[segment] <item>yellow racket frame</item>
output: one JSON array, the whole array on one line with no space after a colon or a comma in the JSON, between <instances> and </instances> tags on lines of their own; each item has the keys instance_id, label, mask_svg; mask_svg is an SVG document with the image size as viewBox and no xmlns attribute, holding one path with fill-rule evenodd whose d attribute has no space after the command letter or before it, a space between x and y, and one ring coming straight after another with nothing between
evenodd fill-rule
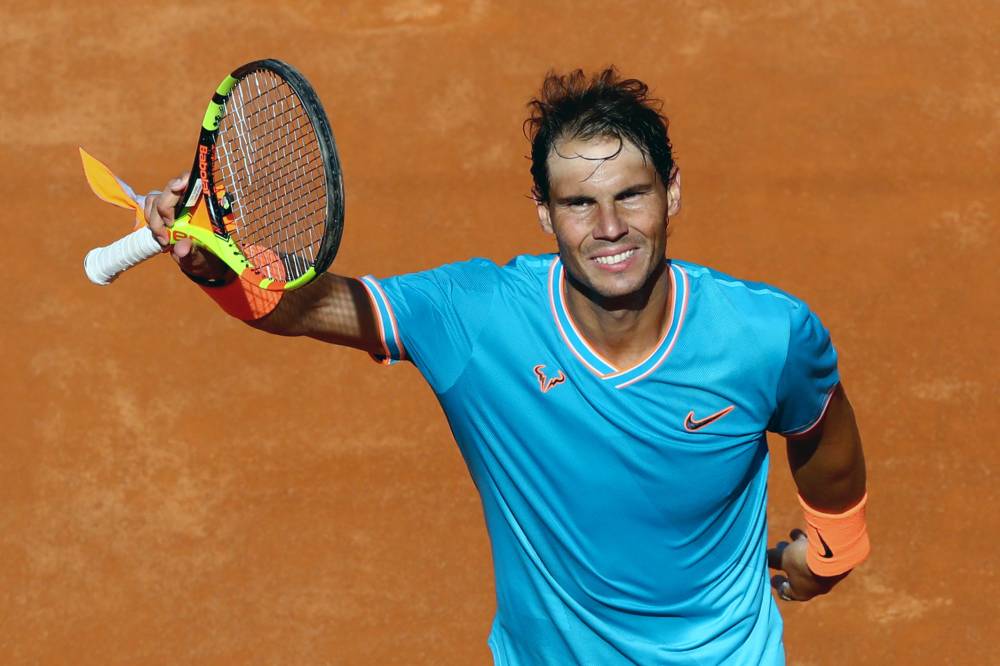
<instances>
[{"instance_id":1,"label":"yellow racket frame","mask_svg":"<svg viewBox=\"0 0 1000 666\"><path fill-rule=\"evenodd\" d=\"M261 289L273 291L285 291L295 289L313 280L316 275L315 267L310 267L298 278L285 282L267 276L259 266L255 266L242 252L231 236L223 237L214 232L205 200L205 192L201 189L194 200L190 197L169 228L168 243L175 244L182 239L191 239L195 245L212 253L224 262L243 280ZM223 112L222 103L213 98L204 114L202 130L213 134L218 131ZM239 80L228 74L216 90L217 97L224 100ZM205 174L199 174L200 187L205 188ZM199 144L199 151L208 149L204 145Z\"/></svg>"}]
</instances>

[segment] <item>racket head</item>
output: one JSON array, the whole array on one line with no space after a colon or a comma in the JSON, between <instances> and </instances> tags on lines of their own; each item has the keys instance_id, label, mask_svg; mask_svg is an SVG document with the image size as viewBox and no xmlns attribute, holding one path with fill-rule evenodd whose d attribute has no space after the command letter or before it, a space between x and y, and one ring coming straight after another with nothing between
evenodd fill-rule
<instances>
[{"instance_id":1,"label":"racket head","mask_svg":"<svg viewBox=\"0 0 1000 666\"><path fill-rule=\"evenodd\" d=\"M234 70L218 87L206 111L188 187L178 204L177 217L193 216L199 206L207 212L212 236L197 235L194 240L220 257L246 281L262 289L281 291L301 287L326 270L335 258L342 237L344 218L344 190L339 157L328 118L315 92L304 76L289 64L271 59L250 62Z\"/></svg>"}]
</instances>

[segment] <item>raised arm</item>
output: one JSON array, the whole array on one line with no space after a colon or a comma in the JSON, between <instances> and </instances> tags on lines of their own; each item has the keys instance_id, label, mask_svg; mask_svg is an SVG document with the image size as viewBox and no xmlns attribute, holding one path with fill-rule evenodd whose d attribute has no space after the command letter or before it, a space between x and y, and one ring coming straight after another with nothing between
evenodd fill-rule
<instances>
[{"instance_id":1,"label":"raised arm","mask_svg":"<svg viewBox=\"0 0 1000 666\"><path fill-rule=\"evenodd\" d=\"M246 322L255 328L271 333L288 336L307 336L326 342L352 347L373 353L379 353L383 351L370 300L366 290L358 280L325 273L305 287L286 293L275 310L260 320Z\"/></svg>"},{"instance_id":2,"label":"raised arm","mask_svg":"<svg viewBox=\"0 0 1000 666\"><path fill-rule=\"evenodd\" d=\"M862 500L866 497L866 470L861 441L853 410L842 387L838 386L831 398L825 417L816 431L804 437L787 439L789 465L809 520L827 521L829 532L825 539L818 532L813 544L802 530L793 530L791 543L782 543L768 551L769 565L786 573L775 577L772 582L784 599L803 601L827 592L848 574L850 569L831 576L821 576L814 573L807 562L809 548L817 549L812 561L822 563L822 559L844 556L857 558L857 553L867 553L867 533L858 531L864 524Z\"/></svg>"},{"instance_id":3,"label":"raised arm","mask_svg":"<svg viewBox=\"0 0 1000 666\"><path fill-rule=\"evenodd\" d=\"M326 273L304 287L285 293L276 308L264 317L247 323L257 329L280 335L312 337L327 342L352 347L373 353L382 352L382 344L367 292L359 281ZM200 251L188 238L170 246L171 255L182 271L196 279L207 280L222 280L235 279L235 274L220 260L209 253ZM146 197L144 211L150 228L162 246L168 246L166 228L173 223L175 206L187 182L188 174L183 174L167 183L163 191Z\"/></svg>"}]
</instances>

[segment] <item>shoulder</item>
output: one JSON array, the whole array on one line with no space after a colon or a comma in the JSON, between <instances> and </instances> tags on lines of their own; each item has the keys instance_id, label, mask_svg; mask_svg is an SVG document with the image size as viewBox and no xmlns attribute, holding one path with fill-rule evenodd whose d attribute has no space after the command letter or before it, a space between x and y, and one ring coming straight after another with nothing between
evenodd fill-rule
<instances>
[{"instance_id":1,"label":"shoulder","mask_svg":"<svg viewBox=\"0 0 1000 666\"><path fill-rule=\"evenodd\" d=\"M430 268L409 273L405 273L379 279L378 281L389 290L410 294L423 293L445 297L459 293L474 293L491 292L495 290L500 270L493 261L483 258L473 258L467 260L445 264Z\"/></svg>"},{"instance_id":2,"label":"shoulder","mask_svg":"<svg viewBox=\"0 0 1000 666\"><path fill-rule=\"evenodd\" d=\"M556 264L557 254L547 254L533 255L525 254L513 257L503 266L499 268L498 281L501 289L508 298L516 298L520 296L533 300L537 299L540 293L545 293L553 268Z\"/></svg>"},{"instance_id":3,"label":"shoulder","mask_svg":"<svg viewBox=\"0 0 1000 666\"><path fill-rule=\"evenodd\" d=\"M512 258L502 267L509 279L521 279L533 281L541 279L546 279L555 262L557 255L553 254L522 254Z\"/></svg>"},{"instance_id":4,"label":"shoulder","mask_svg":"<svg viewBox=\"0 0 1000 666\"><path fill-rule=\"evenodd\" d=\"M717 270L688 262L674 261L689 282L690 309L706 330L754 340L762 352L783 358L789 348L825 347L829 340L829 333L818 317L804 300L776 286L763 282L737 278Z\"/></svg>"},{"instance_id":5,"label":"shoulder","mask_svg":"<svg viewBox=\"0 0 1000 666\"><path fill-rule=\"evenodd\" d=\"M499 280L521 279L547 275L556 257L555 254L524 254L513 257L503 265L499 265L491 259L480 257L474 257L466 260L443 264L426 272L441 271L454 274L474 274L494 276Z\"/></svg>"},{"instance_id":6,"label":"shoulder","mask_svg":"<svg viewBox=\"0 0 1000 666\"><path fill-rule=\"evenodd\" d=\"M689 281L692 294L698 298L720 302L738 311L751 316L776 317L786 318L807 315L809 311L808 305L800 298L776 286L763 282L738 278L712 268L684 261L672 260L682 271Z\"/></svg>"},{"instance_id":7,"label":"shoulder","mask_svg":"<svg viewBox=\"0 0 1000 666\"><path fill-rule=\"evenodd\" d=\"M501 295L503 300L508 302L530 297L537 298L537 294L544 289L555 255L520 255L501 266L490 259L481 257L440 265L434 268L377 279L365 275L362 281L384 289L389 299L394 302L422 300L444 303L462 304L480 310Z\"/></svg>"},{"instance_id":8,"label":"shoulder","mask_svg":"<svg viewBox=\"0 0 1000 666\"><path fill-rule=\"evenodd\" d=\"M547 255L519 255L512 258L505 264L499 265L490 259L479 257L442 265L436 268L417 274L440 283L451 283L452 287L463 291L478 292L491 292L499 290L525 290L536 293L538 289L546 283L556 255Z\"/></svg>"}]
</instances>

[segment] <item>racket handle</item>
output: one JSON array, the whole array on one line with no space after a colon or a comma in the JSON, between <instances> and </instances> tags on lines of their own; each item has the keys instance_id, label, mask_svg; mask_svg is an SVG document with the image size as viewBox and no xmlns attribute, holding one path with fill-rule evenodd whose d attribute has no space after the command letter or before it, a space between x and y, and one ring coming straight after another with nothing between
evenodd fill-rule
<instances>
[{"instance_id":1,"label":"racket handle","mask_svg":"<svg viewBox=\"0 0 1000 666\"><path fill-rule=\"evenodd\" d=\"M107 246L93 249L84 258L84 270L91 282L100 285L108 285L121 273L137 264L161 253L162 249L149 227L144 226L137 230Z\"/></svg>"}]
</instances>

